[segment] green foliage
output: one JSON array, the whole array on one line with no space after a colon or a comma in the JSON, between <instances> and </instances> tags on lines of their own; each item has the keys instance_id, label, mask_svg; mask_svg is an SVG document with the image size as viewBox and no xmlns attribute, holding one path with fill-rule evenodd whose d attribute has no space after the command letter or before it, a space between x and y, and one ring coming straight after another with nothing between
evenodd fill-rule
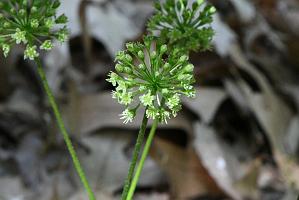
<instances>
[{"instance_id":1,"label":"green foliage","mask_svg":"<svg viewBox=\"0 0 299 200\"><path fill-rule=\"evenodd\" d=\"M116 57L117 64L115 65L116 72L111 72L107 80L114 86L116 86L116 90L112 92L113 98L117 99L119 103L125 105L126 107L125 111L121 114L121 117L125 123L132 121L136 115L136 111L140 106L144 106L146 108L146 114L147 118L155 119L159 119L160 122L166 122L172 116L176 116L177 112L181 109L181 95L185 95L189 97L195 97L195 91L192 85L195 81L193 74L194 66L188 62L188 56L178 54L178 49L171 54L167 55L167 45L156 42L154 37L144 37L144 43L127 43L127 50L119 52ZM160 103L165 101L165 104Z\"/></svg>"},{"instance_id":2,"label":"green foliage","mask_svg":"<svg viewBox=\"0 0 299 200\"><path fill-rule=\"evenodd\" d=\"M59 0L1 0L0 5L0 46L1 46L5 56L7 56L11 48L15 44L21 44L26 45L24 53L24 59L29 59L33 60L40 55L37 51L37 46L43 50L51 50L53 46L52 40L56 39L63 43L66 40L68 32L65 25L67 22L67 17L64 15L56 16L57 9L60 5ZM61 27L55 30L56 25Z\"/></svg>"},{"instance_id":3,"label":"green foliage","mask_svg":"<svg viewBox=\"0 0 299 200\"><path fill-rule=\"evenodd\" d=\"M163 43L167 43L170 49L174 48L179 48L181 53L185 54L191 51L195 51L199 50L203 51L211 48L211 42L214 32L210 25L213 20L213 14L217 11L214 7L210 5L205 5L203 0L199 0L191 4L191 1L185 0L166 0L166 3L160 3L160 1L156 1L155 6L156 10L154 16L150 20L148 24L148 29L151 34L159 33L159 39Z\"/></svg>"}]
</instances>

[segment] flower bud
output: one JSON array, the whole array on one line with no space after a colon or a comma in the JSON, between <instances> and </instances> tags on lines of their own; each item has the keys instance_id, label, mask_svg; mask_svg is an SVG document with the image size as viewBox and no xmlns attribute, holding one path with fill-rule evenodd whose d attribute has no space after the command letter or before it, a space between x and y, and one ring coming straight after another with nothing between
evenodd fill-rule
<instances>
[{"instance_id":1,"label":"flower bud","mask_svg":"<svg viewBox=\"0 0 299 200\"><path fill-rule=\"evenodd\" d=\"M122 73L124 71L124 67L120 64L116 64L115 68L117 72Z\"/></svg>"},{"instance_id":2,"label":"flower bud","mask_svg":"<svg viewBox=\"0 0 299 200\"><path fill-rule=\"evenodd\" d=\"M125 67L124 70L124 72L131 75L133 73L131 68L127 67Z\"/></svg>"},{"instance_id":3,"label":"flower bud","mask_svg":"<svg viewBox=\"0 0 299 200\"><path fill-rule=\"evenodd\" d=\"M126 46L127 49L132 52L134 51L134 47L133 43L127 43Z\"/></svg>"},{"instance_id":4,"label":"flower bud","mask_svg":"<svg viewBox=\"0 0 299 200\"><path fill-rule=\"evenodd\" d=\"M184 55L180 57L179 62L180 63L186 62L188 60L188 56Z\"/></svg>"},{"instance_id":5,"label":"flower bud","mask_svg":"<svg viewBox=\"0 0 299 200\"><path fill-rule=\"evenodd\" d=\"M63 24L67 23L68 19L64 14L63 14L59 16L55 21L57 24Z\"/></svg>"},{"instance_id":6,"label":"flower bud","mask_svg":"<svg viewBox=\"0 0 299 200\"><path fill-rule=\"evenodd\" d=\"M31 9L31 13L33 14L37 12L37 7L33 6Z\"/></svg>"},{"instance_id":7,"label":"flower bud","mask_svg":"<svg viewBox=\"0 0 299 200\"><path fill-rule=\"evenodd\" d=\"M184 74L180 74L179 73L178 78L179 81L183 81L186 77L186 75Z\"/></svg>"},{"instance_id":8,"label":"flower bud","mask_svg":"<svg viewBox=\"0 0 299 200\"><path fill-rule=\"evenodd\" d=\"M157 55L156 51L151 52L151 56L150 54L151 59L155 59Z\"/></svg>"},{"instance_id":9,"label":"flower bud","mask_svg":"<svg viewBox=\"0 0 299 200\"><path fill-rule=\"evenodd\" d=\"M189 64L187 65L183 68L183 72L184 72L188 73L193 72L194 68L194 65L193 64Z\"/></svg>"},{"instance_id":10,"label":"flower bud","mask_svg":"<svg viewBox=\"0 0 299 200\"><path fill-rule=\"evenodd\" d=\"M8 22L6 22L3 24L4 28L8 28L12 25Z\"/></svg>"},{"instance_id":11,"label":"flower bud","mask_svg":"<svg viewBox=\"0 0 299 200\"><path fill-rule=\"evenodd\" d=\"M21 16L25 16L26 12L24 9L20 9L19 12L20 17Z\"/></svg>"},{"instance_id":12,"label":"flower bud","mask_svg":"<svg viewBox=\"0 0 299 200\"><path fill-rule=\"evenodd\" d=\"M32 28L36 28L40 25L39 24L38 20L34 19L32 20L31 20L30 25Z\"/></svg>"},{"instance_id":13,"label":"flower bud","mask_svg":"<svg viewBox=\"0 0 299 200\"><path fill-rule=\"evenodd\" d=\"M213 5L209 10L210 15L211 14L214 14L216 11L216 9Z\"/></svg>"},{"instance_id":14,"label":"flower bud","mask_svg":"<svg viewBox=\"0 0 299 200\"><path fill-rule=\"evenodd\" d=\"M171 65L169 63L165 63L163 67L164 70L166 70L170 69Z\"/></svg>"},{"instance_id":15,"label":"flower bud","mask_svg":"<svg viewBox=\"0 0 299 200\"><path fill-rule=\"evenodd\" d=\"M144 70L145 70L146 66L143 64L139 64L138 67L139 69Z\"/></svg>"},{"instance_id":16,"label":"flower bud","mask_svg":"<svg viewBox=\"0 0 299 200\"><path fill-rule=\"evenodd\" d=\"M163 54L166 52L167 52L167 44L166 46L165 44L161 46L160 49L160 53Z\"/></svg>"},{"instance_id":17,"label":"flower bud","mask_svg":"<svg viewBox=\"0 0 299 200\"><path fill-rule=\"evenodd\" d=\"M174 54L172 55L175 55L179 53L181 51L177 48L175 48L172 53Z\"/></svg>"},{"instance_id":18,"label":"flower bud","mask_svg":"<svg viewBox=\"0 0 299 200\"><path fill-rule=\"evenodd\" d=\"M144 59L144 52L140 50L139 52L138 50L138 58L143 59Z\"/></svg>"},{"instance_id":19,"label":"flower bud","mask_svg":"<svg viewBox=\"0 0 299 200\"><path fill-rule=\"evenodd\" d=\"M55 2L54 2L52 7L55 9L57 9L60 5L60 1L59 0L55 0Z\"/></svg>"},{"instance_id":20,"label":"flower bud","mask_svg":"<svg viewBox=\"0 0 299 200\"><path fill-rule=\"evenodd\" d=\"M132 62L133 58L128 54L126 54L125 57L126 61L131 62Z\"/></svg>"},{"instance_id":21,"label":"flower bud","mask_svg":"<svg viewBox=\"0 0 299 200\"><path fill-rule=\"evenodd\" d=\"M10 11L12 14L16 14L16 10L13 8L11 8Z\"/></svg>"}]
</instances>

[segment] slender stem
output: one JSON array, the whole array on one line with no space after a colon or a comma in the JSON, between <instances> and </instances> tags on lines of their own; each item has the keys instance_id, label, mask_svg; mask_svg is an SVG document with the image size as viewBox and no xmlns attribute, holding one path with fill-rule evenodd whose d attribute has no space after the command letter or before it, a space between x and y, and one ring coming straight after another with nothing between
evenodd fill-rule
<instances>
[{"instance_id":1,"label":"slender stem","mask_svg":"<svg viewBox=\"0 0 299 200\"><path fill-rule=\"evenodd\" d=\"M133 153L133 156L130 165L127 177L125 181L125 185L123 189L122 196L121 200L125 200L128 194L128 193L134 173L137 162L137 160L139 156L142 144L144 140L144 137L148 121L148 119L146 116L146 112L145 110L142 122L137 138Z\"/></svg>"},{"instance_id":2,"label":"slender stem","mask_svg":"<svg viewBox=\"0 0 299 200\"><path fill-rule=\"evenodd\" d=\"M87 180L84 172L82 168L77 155L74 148L70 138L67 132L62 118L56 102L53 94L49 86L44 70L43 70L41 62L39 58L38 57L35 61L37 65L38 73L41 79L44 89L46 93L51 106L59 128L62 134L67 147L72 159L73 163L81 181L85 188L88 194L89 200L95 200L95 197Z\"/></svg>"},{"instance_id":3,"label":"slender stem","mask_svg":"<svg viewBox=\"0 0 299 200\"><path fill-rule=\"evenodd\" d=\"M144 165L144 163L146 159L149 152L150 147L154 137L158 124L159 120L157 119L156 119L153 124L152 126L148 137L143 151L142 154L139 164L138 164L136 172L131 184L129 190L126 200L131 200L133 196L139 179Z\"/></svg>"}]
</instances>

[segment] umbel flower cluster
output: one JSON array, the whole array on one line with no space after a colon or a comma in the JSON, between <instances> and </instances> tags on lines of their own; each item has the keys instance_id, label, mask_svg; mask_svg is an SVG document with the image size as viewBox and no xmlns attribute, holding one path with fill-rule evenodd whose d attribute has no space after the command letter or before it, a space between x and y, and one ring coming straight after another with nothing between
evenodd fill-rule
<instances>
[{"instance_id":1,"label":"umbel flower cluster","mask_svg":"<svg viewBox=\"0 0 299 200\"><path fill-rule=\"evenodd\" d=\"M14 44L21 44L25 46L24 59L28 59L33 60L39 56L38 49L49 51L53 48L52 40L56 39L63 43L66 40L68 32L65 25L67 21L67 17L63 15L56 17L56 11L60 4L59 0L1 0L0 5L0 45L6 58ZM60 25L60 29L54 29L56 25Z\"/></svg>"},{"instance_id":2,"label":"umbel flower cluster","mask_svg":"<svg viewBox=\"0 0 299 200\"><path fill-rule=\"evenodd\" d=\"M188 0L167 0L163 3L157 0L155 4L156 11L154 15L150 20L148 24L148 29L151 34L159 34L159 39L164 43L168 43L170 48L174 47L179 48L181 52L186 53L192 50L193 51L201 50L202 51L209 49L214 32L211 26L213 19L213 15L216 11L214 6L205 4L203 0L192 1Z\"/></svg>"},{"instance_id":3,"label":"umbel flower cluster","mask_svg":"<svg viewBox=\"0 0 299 200\"><path fill-rule=\"evenodd\" d=\"M187 55L179 56L178 50L174 50L174 53L167 55L166 53L168 48L167 45L155 42L154 37L149 36L144 38L144 43L129 43L126 45L127 49L118 53L116 57L116 72L111 72L107 81L117 88L112 92L112 96L121 104L125 105L126 108L121 116L125 123L132 122L136 115L136 110L142 106L146 107L146 117L152 119L157 119L161 122L167 123L167 120L173 116L176 116L178 111L181 109L181 96L195 97L195 91L192 85L195 80L193 76L193 72L194 66L189 63Z\"/></svg>"}]
</instances>

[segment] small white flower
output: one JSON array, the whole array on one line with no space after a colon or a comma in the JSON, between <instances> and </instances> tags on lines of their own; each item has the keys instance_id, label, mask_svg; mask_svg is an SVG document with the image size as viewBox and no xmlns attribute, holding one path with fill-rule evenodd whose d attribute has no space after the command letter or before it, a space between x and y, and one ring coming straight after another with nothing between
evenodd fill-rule
<instances>
[{"instance_id":1,"label":"small white flower","mask_svg":"<svg viewBox=\"0 0 299 200\"><path fill-rule=\"evenodd\" d=\"M42 45L40 47L41 50L47 50L48 51L52 49L53 48L53 44L52 44L51 40L48 40L44 41Z\"/></svg>"},{"instance_id":2,"label":"small white flower","mask_svg":"<svg viewBox=\"0 0 299 200\"><path fill-rule=\"evenodd\" d=\"M196 97L196 93L195 90L190 90L186 92L186 96L190 98L195 98Z\"/></svg>"},{"instance_id":3,"label":"small white flower","mask_svg":"<svg viewBox=\"0 0 299 200\"><path fill-rule=\"evenodd\" d=\"M10 46L7 44L3 44L2 47L3 53L5 57L7 57L9 52L10 52Z\"/></svg>"},{"instance_id":4,"label":"small white flower","mask_svg":"<svg viewBox=\"0 0 299 200\"><path fill-rule=\"evenodd\" d=\"M15 33L11 35L11 38L15 40L16 42L16 44L20 44L22 41L25 45L27 42L26 35L26 31L22 31L18 28L17 28Z\"/></svg>"},{"instance_id":5,"label":"small white flower","mask_svg":"<svg viewBox=\"0 0 299 200\"><path fill-rule=\"evenodd\" d=\"M141 87L140 85L138 90L141 92L142 92L146 91L146 87L142 85Z\"/></svg>"},{"instance_id":6,"label":"small white flower","mask_svg":"<svg viewBox=\"0 0 299 200\"><path fill-rule=\"evenodd\" d=\"M183 88L186 90L193 90L193 86L192 85L184 84L183 83Z\"/></svg>"},{"instance_id":7,"label":"small white flower","mask_svg":"<svg viewBox=\"0 0 299 200\"><path fill-rule=\"evenodd\" d=\"M153 97L149 91L147 94L140 96L140 98L139 98L141 102L145 107L147 106L151 106L153 105L154 95Z\"/></svg>"},{"instance_id":8,"label":"small white flower","mask_svg":"<svg viewBox=\"0 0 299 200\"><path fill-rule=\"evenodd\" d=\"M170 119L170 112L166 111L165 109L161 109L159 113L159 117L161 122L165 122L167 125L167 120Z\"/></svg>"},{"instance_id":9,"label":"small white flower","mask_svg":"<svg viewBox=\"0 0 299 200\"><path fill-rule=\"evenodd\" d=\"M116 73L112 72L110 72L109 76L108 74L109 79L105 79L112 84L114 86L116 86L119 79L119 77Z\"/></svg>"},{"instance_id":10,"label":"small white flower","mask_svg":"<svg viewBox=\"0 0 299 200\"><path fill-rule=\"evenodd\" d=\"M123 123L127 124L128 122L132 122L135 117L136 113L132 110L127 109L125 110L119 115L121 117L119 118L125 121Z\"/></svg>"},{"instance_id":11,"label":"small white flower","mask_svg":"<svg viewBox=\"0 0 299 200\"><path fill-rule=\"evenodd\" d=\"M36 50L37 47L34 45L35 46L30 46L28 44L24 53L24 59L28 59L27 58L31 60L34 60L37 56L38 58L39 54Z\"/></svg>"},{"instance_id":12,"label":"small white flower","mask_svg":"<svg viewBox=\"0 0 299 200\"><path fill-rule=\"evenodd\" d=\"M125 93L124 91L120 96L120 101L118 102L124 105L129 105L133 100L133 96L131 92Z\"/></svg>"},{"instance_id":13,"label":"small white flower","mask_svg":"<svg viewBox=\"0 0 299 200\"><path fill-rule=\"evenodd\" d=\"M180 106L180 98L179 94L174 94L173 96L167 99L166 105L167 105L169 109L173 110L173 108L178 106L179 104Z\"/></svg>"},{"instance_id":14,"label":"small white flower","mask_svg":"<svg viewBox=\"0 0 299 200\"><path fill-rule=\"evenodd\" d=\"M146 114L147 118L156 119L159 115L159 111L156 109L158 108L150 107L146 110Z\"/></svg>"},{"instance_id":15,"label":"small white flower","mask_svg":"<svg viewBox=\"0 0 299 200\"><path fill-rule=\"evenodd\" d=\"M111 94L113 99L118 99L119 101L120 93L116 91L112 91Z\"/></svg>"},{"instance_id":16,"label":"small white flower","mask_svg":"<svg viewBox=\"0 0 299 200\"><path fill-rule=\"evenodd\" d=\"M119 79L117 83L118 83L117 89L116 87L116 91L120 91L125 92L127 91L127 87L128 87L126 83L127 83L127 82L120 80Z\"/></svg>"},{"instance_id":17,"label":"small white flower","mask_svg":"<svg viewBox=\"0 0 299 200\"><path fill-rule=\"evenodd\" d=\"M62 43L66 41L68 36L68 34L66 30L62 29L63 30L59 31L58 36L58 41L60 41Z\"/></svg>"}]
</instances>

